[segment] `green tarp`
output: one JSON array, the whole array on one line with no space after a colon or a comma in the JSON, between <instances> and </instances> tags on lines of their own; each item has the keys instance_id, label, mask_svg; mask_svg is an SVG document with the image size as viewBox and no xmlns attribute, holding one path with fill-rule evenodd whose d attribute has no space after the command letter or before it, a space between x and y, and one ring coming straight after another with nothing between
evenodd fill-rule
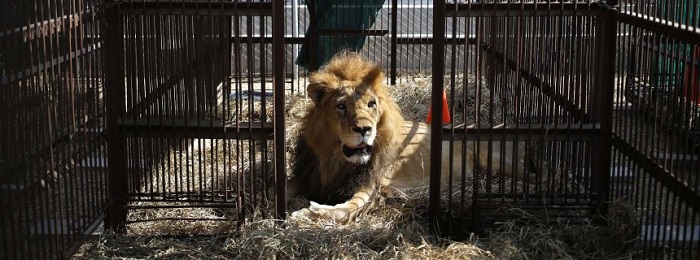
<instances>
[{"instance_id":1,"label":"green tarp","mask_svg":"<svg viewBox=\"0 0 700 260\"><path fill-rule=\"evenodd\" d=\"M313 37L316 41L315 51L316 61L313 65L317 67L325 63L336 53L345 49L353 51L360 51L366 39L365 35L352 34L344 35L341 32L344 30L349 32L370 29L374 23L379 11L382 7L384 0L317 0L308 2L309 14L317 19L313 19L306 33L306 37ZM316 69L314 68L309 68L310 60L309 44L305 42L300 50L297 62L298 65L308 69ZM328 34L329 31L334 33Z\"/></svg>"}]
</instances>

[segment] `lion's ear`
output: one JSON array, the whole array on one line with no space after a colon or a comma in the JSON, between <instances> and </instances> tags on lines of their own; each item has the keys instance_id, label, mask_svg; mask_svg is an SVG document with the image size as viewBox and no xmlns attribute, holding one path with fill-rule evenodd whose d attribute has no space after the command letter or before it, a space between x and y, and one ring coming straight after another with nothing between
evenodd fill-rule
<instances>
[{"instance_id":1,"label":"lion's ear","mask_svg":"<svg viewBox=\"0 0 700 260\"><path fill-rule=\"evenodd\" d=\"M385 79L385 77L383 71L378 67L373 67L367 74L363 79L364 82L369 85L375 88L378 86L382 86Z\"/></svg>"},{"instance_id":2,"label":"lion's ear","mask_svg":"<svg viewBox=\"0 0 700 260\"><path fill-rule=\"evenodd\" d=\"M307 89L307 93L308 97L312 99L315 104L316 104L320 103L323 97L326 93L328 91L328 87L324 85L317 83L313 83L308 85Z\"/></svg>"}]
</instances>

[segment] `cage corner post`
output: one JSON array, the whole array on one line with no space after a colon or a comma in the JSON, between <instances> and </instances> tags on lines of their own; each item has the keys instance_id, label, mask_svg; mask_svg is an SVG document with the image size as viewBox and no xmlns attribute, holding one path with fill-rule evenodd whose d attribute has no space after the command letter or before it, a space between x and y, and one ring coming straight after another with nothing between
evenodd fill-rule
<instances>
[{"instance_id":1,"label":"cage corner post","mask_svg":"<svg viewBox=\"0 0 700 260\"><path fill-rule=\"evenodd\" d=\"M394 86L396 85L397 71L398 35L398 0L391 0L391 10L390 14L391 23L390 54L390 85Z\"/></svg>"},{"instance_id":2,"label":"cage corner post","mask_svg":"<svg viewBox=\"0 0 700 260\"><path fill-rule=\"evenodd\" d=\"M116 233L126 233L126 219L127 215L126 204L127 181L126 174L126 149L125 138L119 127L119 121L125 114L125 98L124 89L125 85L123 57L122 23L118 11L118 3L114 1L105 1L103 8L103 20L100 34L104 50L104 56L102 57L105 95L107 146L107 162L109 197L110 202L105 223L106 228Z\"/></svg>"},{"instance_id":3,"label":"cage corner post","mask_svg":"<svg viewBox=\"0 0 700 260\"><path fill-rule=\"evenodd\" d=\"M617 25L616 18L617 10L611 8L607 6L602 6L602 10L597 17L597 26L596 31L597 41L596 46L598 54L597 57L597 67L595 83L591 98L595 103L594 112L597 123L600 125L598 141L594 145L595 156L592 160L592 170L591 183L596 195L594 198L595 208L602 216L607 216L610 196L609 192L610 182L610 171L612 163L612 122L615 68L616 42Z\"/></svg>"},{"instance_id":4,"label":"cage corner post","mask_svg":"<svg viewBox=\"0 0 700 260\"><path fill-rule=\"evenodd\" d=\"M433 38L434 40L432 48L432 85L431 102L434 107L432 111L433 118L442 118L442 95L444 88L444 82L445 62L444 58L445 48L445 21L446 5L445 0L439 0L434 2L433 7ZM437 218L440 211L441 161L442 142L443 136L442 127L443 129L442 120L434 120L431 125L430 162L430 175L429 204L431 223L437 224Z\"/></svg>"},{"instance_id":5,"label":"cage corner post","mask_svg":"<svg viewBox=\"0 0 700 260\"><path fill-rule=\"evenodd\" d=\"M273 0L272 14L273 24L272 32L273 52L273 88L274 98L273 102L274 110L273 141L274 139L274 164L275 186L275 196L276 218L281 219L286 219L286 181L285 134L285 91L284 87L285 73L285 56L284 23L285 21L284 0Z\"/></svg>"}]
</instances>

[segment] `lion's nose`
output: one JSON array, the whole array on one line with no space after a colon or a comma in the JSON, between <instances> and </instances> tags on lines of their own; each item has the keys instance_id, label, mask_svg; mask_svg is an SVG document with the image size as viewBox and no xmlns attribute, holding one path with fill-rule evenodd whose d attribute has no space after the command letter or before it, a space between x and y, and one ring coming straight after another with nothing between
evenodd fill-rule
<instances>
[{"instance_id":1,"label":"lion's nose","mask_svg":"<svg viewBox=\"0 0 700 260\"><path fill-rule=\"evenodd\" d=\"M368 132L372 130L372 127L366 126L362 127L356 127L352 128L353 131L358 133L363 136Z\"/></svg>"}]
</instances>

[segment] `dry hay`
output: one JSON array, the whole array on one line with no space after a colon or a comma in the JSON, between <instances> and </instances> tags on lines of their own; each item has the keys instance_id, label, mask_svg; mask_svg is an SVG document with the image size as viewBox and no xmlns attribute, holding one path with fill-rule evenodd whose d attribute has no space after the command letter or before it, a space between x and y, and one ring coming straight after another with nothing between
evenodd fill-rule
<instances>
[{"instance_id":1,"label":"dry hay","mask_svg":"<svg viewBox=\"0 0 700 260\"><path fill-rule=\"evenodd\" d=\"M271 219L271 198L259 198L258 202L269 201L247 210L249 218L239 226L235 215L225 211L206 208L166 208L130 210L129 219L136 222L128 225L128 235L105 234L83 246L73 258L80 259L111 258L191 258L204 259L225 258L248 259L297 258L320 259L424 259L428 258L461 259L629 259L632 253L631 248L638 236L637 217L627 203L614 203L607 226L594 224L590 221L578 221L525 211L515 207L506 207L500 210L523 217L500 223L482 236L467 233L460 239L449 239L436 234L431 227L427 211L427 190L422 190L408 194L386 188L377 207L348 225L339 226L329 222L315 222L303 219L293 219L282 222ZM222 149L222 141L207 141L202 153L192 150L183 155L173 150L170 156L173 162L189 156L189 161L179 162L189 167L189 172L223 172L227 168L260 177L251 179L252 187L264 186L266 173L252 166L255 162L247 161L245 156L238 156L244 160L225 166L220 163L227 154L239 151ZM407 119L421 121L425 119L430 97L430 78L414 76L393 87L392 94L402 108ZM288 121L287 138L298 136L298 121L309 102L304 96L292 96L289 100L287 115ZM200 190L225 189L229 186L235 186L235 179L224 180L213 178L197 179L193 173L191 179L180 184L197 184ZM295 199L290 202L289 211L308 205L304 199ZM169 163L157 166L164 174L171 175L180 169L168 168ZM207 221L182 220L182 218L201 219L219 219ZM293 147L287 147L287 157L292 158ZM479 113L490 114L488 107L482 107ZM252 144L243 144L238 150L245 151ZM474 106L473 98L468 98L466 106ZM443 191L443 197L456 196ZM155 207L159 204L150 202L144 203ZM165 191L173 187L157 187ZM257 166L270 164L258 162ZM254 201L249 196L246 201ZM467 116L466 121L474 119Z\"/></svg>"},{"instance_id":2,"label":"dry hay","mask_svg":"<svg viewBox=\"0 0 700 260\"><path fill-rule=\"evenodd\" d=\"M219 229L230 234L214 234L206 236L157 236L147 233L131 233L127 235L102 235L95 241L85 244L73 258L78 259L113 258L183 258L212 259L218 258L253 259L296 259L427 259L440 258L449 259L631 259L630 247L635 241L639 227L634 224L636 217L624 203L614 203L608 227L589 223L570 223L565 219L549 218L542 215L535 215L516 208L505 209L522 214L522 218L503 223L481 238L473 234L459 241L442 238L431 231L425 207L420 207L428 202L421 198L414 198L401 194L390 194L378 207L349 225L339 226L326 222L322 223L303 220L290 220L283 223L270 219L260 219L248 221L239 228Z\"/></svg>"},{"instance_id":3,"label":"dry hay","mask_svg":"<svg viewBox=\"0 0 700 260\"><path fill-rule=\"evenodd\" d=\"M568 218L555 218L534 214L516 207L506 209L522 217L502 223L498 228L488 231L490 245L495 255L505 259L629 259L634 255L633 246L639 237L639 225L635 213L628 202L617 201L611 204L607 225L595 224L591 221L573 222Z\"/></svg>"},{"instance_id":4,"label":"dry hay","mask_svg":"<svg viewBox=\"0 0 700 260\"><path fill-rule=\"evenodd\" d=\"M456 75L454 79L447 77L445 79L448 104L454 110L451 116L455 125L464 123L469 124L475 123L476 110L482 118L490 118L496 123L503 121L500 108L500 100L486 84L479 82L472 76ZM410 74L401 76L396 85L390 87L391 96L397 103L400 107L405 118L410 121L425 121L428 113L431 101L431 91L432 77L420 74ZM477 96L477 86L480 90ZM454 86L454 94L451 87L449 86ZM467 88L466 97L464 89ZM479 102L479 108L475 107Z\"/></svg>"}]
</instances>

